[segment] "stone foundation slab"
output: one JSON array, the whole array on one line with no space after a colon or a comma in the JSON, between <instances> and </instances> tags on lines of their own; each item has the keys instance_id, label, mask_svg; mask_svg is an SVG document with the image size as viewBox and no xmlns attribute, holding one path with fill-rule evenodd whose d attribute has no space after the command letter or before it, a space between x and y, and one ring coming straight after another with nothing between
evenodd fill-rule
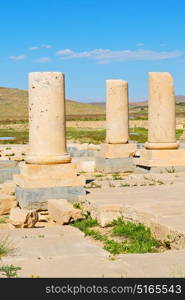
<instances>
[{"instance_id":1,"label":"stone foundation slab","mask_svg":"<svg viewBox=\"0 0 185 300\"><path fill-rule=\"evenodd\" d=\"M0 184L1 184L8 180L12 180L14 175L16 174L20 174L18 173L20 172L18 167L13 167L15 168L9 168L1 169L0 167Z\"/></svg>"},{"instance_id":2,"label":"stone foundation slab","mask_svg":"<svg viewBox=\"0 0 185 300\"><path fill-rule=\"evenodd\" d=\"M141 150L140 153L140 158L138 158L136 164L139 166L150 167L148 168L155 167L181 167L185 166L185 149L174 149L172 150Z\"/></svg>"},{"instance_id":3,"label":"stone foundation slab","mask_svg":"<svg viewBox=\"0 0 185 300\"><path fill-rule=\"evenodd\" d=\"M39 188L22 188L18 186L16 188L16 198L18 203L21 208L32 210L32 209L45 210L47 209L47 203L49 199L65 199L71 202L75 202L80 201L80 198L84 197L86 193L83 187L61 187Z\"/></svg>"},{"instance_id":4,"label":"stone foundation slab","mask_svg":"<svg viewBox=\"0 0 185 300\"><path fill-rule=\"evenodd\" d=\"M137 147L138 146L134 143L120 144L110 144L106 143L108 144L102 144L101 149L101 150L97 155L98 157L111 158L127 158L131 157L135 154Z\"/></svg>"},{"instance_id":5,"label":"stone foundation slab","mask_svg":"<svg viewBox=\"0 0 185 300\"><path fill-rule=\"evenodd\" d=\"M14 179L17 185L23 188L45 188L56 187L85 186L85 180L83 176L78 176L77 172L77 168L76 164L72 163L61 164L45 165L32 164L20 163L20 175L14 175Z\"/></svg>"},{"instance_id":6,"label":"stone foundation slab","mask_svg":"<svg viewBox=\"0 0 185 300\"><path fill-rule=\"evenodd\" d=\"M13 160L0 160L0 171L2 169L13 168L17 166L18 164L18 162Z\"/></svg>"},{"instance_id":7,"label":"stone foundation slab","mask_svg":"<svg viewBox=\"0 0 185 300\"><path fill-rule=\"evenodd\" d=\"M135 167L133 164L132 158L108 158L96 157L95 164L95 170L99 172L106 173L126 172L134 172L135 168Z\"/></svg>"}]
</instances>

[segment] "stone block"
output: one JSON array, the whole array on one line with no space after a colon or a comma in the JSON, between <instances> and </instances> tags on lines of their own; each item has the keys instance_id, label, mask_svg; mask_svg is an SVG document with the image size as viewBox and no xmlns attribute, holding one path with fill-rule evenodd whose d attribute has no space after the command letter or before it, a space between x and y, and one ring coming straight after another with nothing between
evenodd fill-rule
<instances>
[{"instance_id":1,"label":"stone block","mask_svg":"<svg viewBox=\"0 0 185 300\"><path fill-rule=\"evenodd\" d=\"M109 158L111 159L100 157L96 157L95 164L95 170L99 172L106 173L126 172L134 172L135 168L134 164L133 163L132 158Z\"/></svg>"},{"instance_id":2,"label":"stone block","mask_svg":"<svg viewBox=\"0 0 185 300\"><path fill-rule=\"evenodd\" d=\"M40 211L42 212L38 212L38 222L48 222L48 214L47 211ZM43 212L46 212L47 214L43 214Z\"/></svg>"},{"instance_id":3,"label":"stone block","mask_svg":"<svg viewBox=\"0 0 185 300\"><path fill-rule=\"evenodd\" d=\"M85 186L85 180L83 176L78 176L76 164L72 163L58 164L43 165L35 164L28 164L23 161L20 165L20 175L14 176L14 179L17 185L23 188L47 188L56 187Z\"/></svg>"},{"instance_id":4,"label":"stone block","mask_svg":"<svg viewBox=\"0 0 185 300\"><path fill-rule=\"evenodd\" d=\"M87 157L91 156L94 157L96 153L96 151L95 150L87 149L89 150L85 149L80 149L73 147L68 147L68 151L71 157Z\"/></svg>"},{"instance_id":5,"label":"stone block","mask_svg":"<svg viewBox=\"0 0 185 300\"><path fill-rule=\"evenodd\" d=\"M48 211L49 217L50 217L56 222L62 225L64 224L68 224L68 223L79 219L83 219L83 217L80 209L75 209L72 205L71 203L64 199L49 199L48 202Z\"/></svg>"},{"instance_id":6,"label":"stone block","mask_svg":"<svg viewBox=\"0 0 185 300\"><path fill-rule=\"evenodd\" d=\"M131 157L135 154L137 147L138 146L134 143L118 144L110 144L106 143L101 145L101 151L97 153L98 157L111 158L127 158Z\"/></svg>"},{"instance_id":7,"label":"stone block","mask_svg":"<svg viewBox=\"0 0 185 300\"><path fill-rule=\"evenodd\" d=\"M97 218L98 222L102 228L108 225L114 220L122 216L123 205L119 204L108 204L106 205L102 205L98 206L97 210L92 210L91 215L93 216L91 217Z\"/></svg>"},{"instance_id":8,"label":"stone block","mask_svg":"<svg viewBox=\"0 0 185 300\"><path fill-rule=\"evenodd\" d=\"M13 168L17 166L18 164L16 161L12 160L0 160L0 169Z\"/></svg>"},{"instance_id":9,"label":"stone block","mask_svg":"<svg viewBox=\"0 0 185 300\"><path fill-rule=\"evenodd\" d=\"M78 165L77 168L78 166L78 171L81 172L90 172L88 173L94 172L95 168L95 160L81 160L83 161L79 161Z\"/></svg>"},{"instance_id":10,"label":"stone block","mask_svg":"<svg viewBox=\"0 0 185 300\"><path fill-rule=\"evenodd\" d=\"M0 215L7 214L9 213L11 209L17 206L17 204L16 197L14 196L9 195L5 194L0 194Z\"/></svg>"},{"instance_id":11,"label":"stone block","mask_svg":"<svg viewBox=\"0 0 185 300\"><path fill-rule=\"evenodd\" d=\"M21 209L18 207L14 208L12 208L10 212L9 222L17 228L30 228L34 227L34 226L38 221L38 212L34 211L30 211L26 209Z\"/></svg>"},{"instance_id":12,"label":"stone block","mask_svg":"<svg viewBox=\"0 0 185 300\"><path fill-rule=\"evenodd\" d=\"M176 167L185 166L185 149L178 149L164 150L160 149L162 150L141 150L140 153L140 157L137 162L137 164L141 166L152 167Z\"/></svg>"},{"instance_id":13,"label":"stone block","mask_svg":"<svg viewBox=\"0 0 185 300\"><path fill-rule=\"evenodd\" d=\"M83 195L84 197L86 193L83 187L78 186L64 187L57 187L35 188L24 188L17 186L16 189L16 198L21 208L25 208L30 210L34 209L43 210L41 209L45 210L47 209L47 205L48 199L66 199L70 201L71 202L75 202L79 200Z\"/></svg>"}]
</instances>

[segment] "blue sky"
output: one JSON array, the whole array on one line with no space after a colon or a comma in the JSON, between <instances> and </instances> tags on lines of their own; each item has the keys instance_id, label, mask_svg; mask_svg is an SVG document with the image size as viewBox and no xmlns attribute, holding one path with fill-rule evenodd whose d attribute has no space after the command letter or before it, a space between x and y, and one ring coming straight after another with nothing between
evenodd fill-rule
<instances>
[{"instance_id":1,"label":"blue sky","mask_svg":"<svg viewBox=\"0 0 185 300\"><path fill-rule=\"evenodd\" d=\"M147 73L151 71L170 72L174 78L176 94L185 94L185 0L157 0L153 1L147 0L132 0L128 1L120 0L10 0L0 2L0 86L13 87L27 89L27 76L29 72L38 71L60 71L65 73L66 79L66 97L82 101L101 101L105 99L105 79L122 79L128 81L130 100L141 100L147 98Z\"/></svg>"}]
</instances>

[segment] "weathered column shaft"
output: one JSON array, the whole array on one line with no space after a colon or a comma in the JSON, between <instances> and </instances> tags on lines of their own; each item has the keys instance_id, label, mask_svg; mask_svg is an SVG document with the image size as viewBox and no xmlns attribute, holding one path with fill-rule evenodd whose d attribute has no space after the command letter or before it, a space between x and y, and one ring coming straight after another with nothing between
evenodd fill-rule
<instances>
[{"instance_id":1,"label":"weathered column shaft","mask_svg":"<svg viewBox=\"0 0 185 300\"><path fill-rule=\"evenodd\" d=\"M128 84L126 81L120 80L107 80L106 83L106 94L107 98L106 103L106 142L112 144L120 144L127 143L128 141L129 136L128 123Z\"/></svg>"},{"instance_id":2,"label":"weathered column shaft","mask_svg":"<svg viewBox=\"0 0 185 300\"><path fill-rule=\"evenodd\" d=\"M58 163L70 162L70 157L67 153L66 149L65 126L65 87L64 74L57 72L34 72L29 74L29 151L26 160L29 163L43 164Z\"/></svg>"},{"instance_id":3,"label":"weathered column shaft","mask_svg":"<svg viewBox=\"0 0 185 300\"><path fill-rule=\"evenodd\" d=\"M148 142L144 145L148 149L174 149L178 147L178 145L176 142L176 125L175 104L175 100L173 80L172 76L168 73L164 72L150 72L149 75L149 84L148 107Z\"/></svg>"}]
</instances>

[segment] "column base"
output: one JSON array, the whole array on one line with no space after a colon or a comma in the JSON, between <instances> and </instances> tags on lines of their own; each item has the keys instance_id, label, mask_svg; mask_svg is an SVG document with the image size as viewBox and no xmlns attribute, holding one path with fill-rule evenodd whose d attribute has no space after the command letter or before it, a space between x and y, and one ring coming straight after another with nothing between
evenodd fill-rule
<instances>
[{"instance_id":1,"label":"column base","mask_svg":"<svg viewBox=\"0 0 185 300\"><path fill-rule=\"evenodd\" d=\"M69 186L63 187L31 188L24 188L17 186L16 189L16 198L18 203L21 208L31 210L35 209L38 210L47 210L47 206L49 198L50 199L64 199L69 201L73 203L74 202L78 202L83 197L85 197L86 193L84 188L79 186Z\"/></svg>"},{"instance_id":2,"label":"column base","mask_svg":"<svg viewBox=\"0 0 185 300\"><path fill-rule=\"evenodd\" d=\"M78 176L75 163L57 164L48 165L36 164L28 164L24 162L19 164L20 170L20 175L14 175L14 180L17 186L16 191L16 196L20 207L25 208L47 209L47 200L53 198L59 199L63 198L72 201L78 201L79 196L85 195L85 191L83 187L85 184L85 179L82 175Z\"/></svg>"},{"instance_id":3,"label":"column base","mask_svg":"<svg viewBox=\"0 0 185 300\"><path fill-rule=\"evenodd\" d=\"M137 146L135 143L119 144L110 144L106 143L101 145L101 149L97 156L99 157L110 158L127 158L131 157L135 154Z\"/></svg>"},{"instance_id":4,"label":"column base","mask_svg":"<svg viewBox=\"0 0 185 300\"><path fill-rule=\"evenodd\" d=\"M95 169L97 172L108 173L127 173L134 172L135 168L132 158L127 158L129 157L123 158L112 158L96 157L95 162Z\"/></svg>"},{"instance_id":5,"label":"column base","mask_svg":"<svg viewBox=\"0 0 185 300\"><path fill-rule=\"evenodd\" d=\"M60 164L67 163L71 161L71 158L69 154L59 155L46 155L48 156L40 155L32 155L30 154L25 157L26 162L32 164Z\"/></svg>"},{"instance_id":6,"label":"column base","mask_svg":"<svg viewBox=\"0 0 185 300\"><path fill-rule=\"evenodd\" d=\"M179 144L178 142L166 143L155 143L147 142L146 141L145 146L146 149L157 150L163 149L168 150L175 149L179 148Z\"/></svg>"},{"instance_id":7,"label":"column base","mask_svg":"<svg viewBox=\"0 0 185 300\"><path fill-rule=\"evenodd\" d=\"M137 158L137 162L135 163L139 166L148 167L168 167L185 166L185 149L181 149L161 150L149 150L145 149L140 151L140 158Z\"/></svg>"}]
</instances>

